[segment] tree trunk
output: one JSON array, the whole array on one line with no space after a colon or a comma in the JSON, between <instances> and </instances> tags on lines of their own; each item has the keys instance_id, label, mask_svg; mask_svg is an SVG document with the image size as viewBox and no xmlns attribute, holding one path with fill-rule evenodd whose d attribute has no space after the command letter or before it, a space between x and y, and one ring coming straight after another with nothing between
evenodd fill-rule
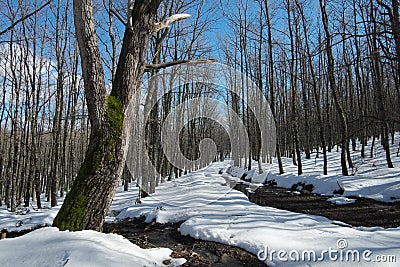
<instances>
[{"instance_id":1,"label":"tree trunk","mask_svg":"<svg viewBox=\"0 0 400 267\"><path fill-rule=\"evenodd\" d=\"M124 166L125 146L122 137L124 122L124 113L133 95L140 86L145 66L145 57L153 27L156 12L161 0L146 1L142 0L136 0L131 14L132 22L130 27L126 28L116 73L110 96L106 97L106 92L103 69L94 25L93 10L93 0L74 0L74 19L77 39L79 44L87 105L91 124L91 131L89 145L82 165L72 187L65 200L53 224L63 230L74 230L89 229L101 231L105 217L107 213Z\"/></svg>"},{"instance_id":2,"label":"tree trunk","mask_svg":"<svg viewBox=\"0 0 400 267\"><path fill-rule=\"evenodd\" d=\"M381 68L380 56L380 52L377 45L377 23L375 20L375 15L371 8L371 15L373 21L372 46L372 56L373 60L372 64L373 66L373 70L374 78L373 76L374 85L374 89L376 92L379 111L378 111L382 126L381 139L382 144L385 151L387 164L388 168L392 168L394 167L392 162L390 153L389 136L389 126L387 116L386 104L385 97L383 89L382 73ZM373 7L372 0L371 2L371 7Z\"/></svg>"},{"instance_id":3,"label":"tree trunk","mask_svg":"<svg viewBox=\"0 0 400 267\"><path fill-rule=\"evenodd\" d=\"M343 107L340 101L338 89L336 83L334 71L334 59L332 49L332 44L331 37L328 24L328 17L326 12L325 1L319 0L322 17L323 24L326 37L326 51L328 63L328 78L330 86L333 96L335 102L336 108L339 114L341 122L342 133L341 134L341 159L342 173L345 177L349 175L347 166L346 157L346 152L348 136L347 116Z\"/></svg>"},{"instance_id":4,"label":"tree trunk","mask_svg":"<svg viewBox=\"0 0 400 267\"><path fill-rule=\"evenodd\" d=\"M317 76L315 72L310 49L306 19L304 12L297 0L296 3L299 9L300 14L304 33L305 35L305 41L308 65L311 75L312 93L317 111L317 117L319 126L318 127L318 131L323 152L323 174L326 175L328 174L327 151L325 134L324 131L324 124L320 100L320 94L317 81ZM319 149L317 148L318 152L317 153L318 156Z\"/></svg>"},{"instance_id":5,"label":"tree trunk","mask_svg":"<svg viewBox=\"0 0 400 267\"><path fill-rule=\"evenodd\" d=\"M278 161L279 173L282 174L284 173L283 165L281 156L280 145L280 134L276 116L275 90L275 77L274 68L273 51L272 32L271 27L272 29L271 23L268 1L264 0L266 17L268 37L268 59L270 67L269 76L270 103L272 114L274 118L275 123L277 132L276 137L276 156Z\"/></svg>"},{"instance_id":6,"label":"tree trunk","mask_svg":"<svg viewBox=\"0 0 400 267\"><path fill-rule=\"evenodd\" d=\"M294 144L295 145L294 149L296 154L298 171L298 175L302 175L303 171L302 167L301 152L300 148L299 131L299 126L298 103L298 98L297 75L297 44L295 44L295 37L293 33L291 16L292 10L291 2L287 0L287 10L289 30L290 44L291 49L290 70L290 83L292 94L292 120ZM296 29L296 35L297 33L297 25L295 25Z\"/></svg>"}]
</instances>

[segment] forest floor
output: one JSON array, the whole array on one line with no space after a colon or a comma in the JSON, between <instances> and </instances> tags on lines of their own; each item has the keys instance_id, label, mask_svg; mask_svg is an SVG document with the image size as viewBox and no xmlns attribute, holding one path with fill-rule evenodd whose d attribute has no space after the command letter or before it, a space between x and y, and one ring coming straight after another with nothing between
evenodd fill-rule
<instances>
[{"instance_id":1,"label":"forest floor","mask_svg":"<svg viewBox=\"0 0 400 267\"><path fill-rule=\"evenodd\" d=\"M107 217L104 232L118 234L122 236L91 232L83 232L77 236L74 232L60 232L55 228L48 227L26 234L34 227L50 226L61 205L51 208L45 205L39 210L33 207L21 208L13 214L6 209L0 209L0 229L7 229L10 237L24 235L18 238L8 238L0 243L0 255L16 265L23 266L27 256L15 249L26 242L35 244L29 252L34 259L46 246L47 256L41 261L78 263L95 257L99 266L111 266L107 259L119 260L114 266L126 266L125 262L135 262L137 266L160 265L177 266L176 262L185 266L256 266L275 265L298 266L300 261L320 266L337 266L338 262L324 257L316 259L297 259L290 262L274 257L271 251L295 251L299 253L313 251L320 257L328 249L339 249L344 253L355 251L362 253L369 250L374 255L370 258L362 260L361 265L369 266L383 256L395 261L388 261L385 266L395 266L400 256L398 241L400 237L400 157L392 158L397 168L387 169L382 152L376 149L376 157L361 159L355 151L352 159L356 166L351 176L342 176L339 163L340 155L334 151L328 155L330 175L320 175L322 159L317 157L303 161L304 175L297 176L297 166L291 166L291 159L284 158L285 173L279 176L276 164L263 166L264 173L256 174L257 164L250 172L238 167L231 167L231 161L217 162L205 168L188 174L172 181L160 184L155 193L143 199L141 203L137 204L138 187L131 183L128 191L124 192L122 186L118 188ZM98 240L113 250L106 253L99 246ZM257 260L257 255L267 257L262 261ZM120 254L121 246L126 253ZM91 253L80 253L84 249ZM165 254L159 258L160 251ZM342 195L337 195L342 188Z\"/></svg>"},{"instance_id":2,"label":"forest floor","mask_svg":"<svg viewBox=\"0 0 400 267\"><path fill-rule=\"evenodd\" d=\"M197 239L187 236L182 236L178 229L181 223L172 223L162 224L154 222L146 223L144 217L126 219L112 224L106 224L104 232L120 234L133 243L143 248L166 247L173 250L171 257L184 258L188 261L182 266L266 266L263 262L259 261L256 256L240 248L219 243ZM400 202L391 203L381 202L372 199L355 197L356 201L352 204L340 205L332 204L326 200L330 197L316 194L297 195L285 188L269 186L261 187L252 193L248 193L244 184L237 184L235 189L244 193L248 196L250 201L259 205L272 207L296 212L323 216L335 221L342 226L355 227L359 226L372 227L396 228L400 226Z\"/></svg>"},{"instance_id":3,"label":"forest floor","mask_svg":"<svg viewBox=\"0 0 400 267\"><path fill-rule=\"evenodd\" d=\"M182 235L178 230L181 222L161 224L156 222L146 223L144 217L130 218L118 222L105 224L104 232L120 234L133 243L143 248L167 247L173 250L172 258L184 258L188 261L182 266L266 266L263 262L259 261L256 256L240 248L210 241L205 241ZM344 223L351 227L363 226L368 227L374 227L395 228L400 226L400 202L388 203L366 198L352 197L357 200L353 204L340 205L332 204L326 200L330 197L317 194L306 194L298 195L285 188L269 186L259 187L255 192L249 193L245 184L237 184L235 189L246 194L251 202L261 205L302 213L323 216L335 221ZM19 232L12 232L8 234L9 238L20 236L35 229L30 229Z\"/></svg>"}]
</instances>

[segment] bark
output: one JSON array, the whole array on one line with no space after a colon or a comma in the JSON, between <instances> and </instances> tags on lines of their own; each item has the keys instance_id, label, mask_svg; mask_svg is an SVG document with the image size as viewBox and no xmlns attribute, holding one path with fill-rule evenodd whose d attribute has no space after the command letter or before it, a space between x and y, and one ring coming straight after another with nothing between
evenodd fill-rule
<instances>
[{"instance_id":1,"label":"bark","mask_svg":"<svg viewBox=\"0 0 400 267\"><path fill-rule=\"evenodd\" d=\"M94 24L93 13L93 0L78 1L74 0L74 18L76 33L80 51L86 98L91 126L91 131L89 145L82 165L73 185L53 223L62 230L74 230L89 229L101 231L105 217L107 213L123 170L125 153L125 144L122 139L124 120L124 113L133 95L139 87L145 68L145 57L152 31L155 15L161 0L143 1L135 1L131 14L132 22L132 27L126 28L116 73L110 96L106 97L104 77Z\"/></svg>"}]
</instances>

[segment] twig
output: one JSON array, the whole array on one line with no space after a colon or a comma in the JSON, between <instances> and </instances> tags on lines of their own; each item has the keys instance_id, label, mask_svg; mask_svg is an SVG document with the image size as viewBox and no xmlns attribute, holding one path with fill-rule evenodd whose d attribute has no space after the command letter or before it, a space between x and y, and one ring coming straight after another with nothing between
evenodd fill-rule
<instances>
[{"instance_id":1,"label":"twig","mask_svg":"<svg viewBox=\"0 0 400 267\"><path fill-rule=\"evenodd\" d=\"M52 0L50 0L40 7L32 12L24 16L13 23L7 28L4 30L0 32L0 36L4 34L15 27L17 24L25 20L31 16L37 13L52 2Z\"/></svg>"}]
</instances>

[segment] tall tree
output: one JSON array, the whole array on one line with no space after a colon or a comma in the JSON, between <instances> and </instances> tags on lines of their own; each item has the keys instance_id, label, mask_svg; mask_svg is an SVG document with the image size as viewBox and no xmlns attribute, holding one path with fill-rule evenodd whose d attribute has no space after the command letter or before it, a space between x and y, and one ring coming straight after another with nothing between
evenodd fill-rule
<instances>
[{"instance_id":1,"label":"tall tree","mask_svg":"<svg viewBox=\"0 0 400 267\"><path fill-rule=\"evenodd\" d=\"M294 12L294 9L290 0L286 2L289 36L290 40L290 51L291 56L290 61L290 83L292 94L292 122L294 143L294 147L296 155L298 171L298 175L301 175L303 173L302 164L299 134L298 96L298 90L297 73L298 63L297 54L298 48L297 39L298 33L297 31L298 27L298 23L293 19L292 21L292 12ZM293 23L295 28L295 34L293 31L293 27Z\"/></svg>"},{"instance_id":2,"label":"tall tree","mask_svg":"<svg viewBox=\"0 0 400 267\"><path fill-rule=\"evenodd\" d=\"M326 42L327 67L327 71L330 88L334 99L335 105L340 117L341 125L341 160L342 174L346 176L349 175L347 166L346 157L346 152L348 141L348 135L347 116L344 108L341 102L341 100L337 86L334 67L335 66L333 53L332 50L332 39L331 34L329 28L328 20L328 16L326 10L326 4L325 0L319 0L322 17L323 26L325 33L326 39L325 44Z\"/></svg>"},{"instance_id":3,"label":"tall tree","mask_svg":"<svg viewBox=\"0 0 400 267\"><path fill-rule=\"evenodd\" d=\"M380 51L378 47L377 40L377 33L378 29L377 24L375 17L374 11L373 4L372 0L371 1L371 17L373 22L372 39L372 58L373 80L373 86L377 96L379 118L381 122L382 126L382 141L383 147L385 151L386 159L388 168L392 168L394 167L392 162L390 153L389 136L389 125L386 106L386 99L383 88L383 80L381 68L380 55Z\"/></svg>"},{"instance_id":4,"label":"tall tree","mask_svg":"<svg viewBox=\"0 0 400 267\"><path fill-rule=\"evenodd\" d=\"M277 125L276 103L275 98L275 76L274 65L273 48L272 29L270 13L269 9L269 1L264 0L265 10L266 21L267 25L268 41L268 62L270 67L269 74L269 82L270 98L269 100L273 117L275 121L275 125ZM279 132L279 127L277 127L276 150L276 156L278 161L279 171L280 175L284 173L283 165L281 156Z\"/></svg>"},{"instance_id":5,"label":"tall tree","mask_svg":"<svg viewBox=\"0 0 400 267\"><path fill-rule=\"evenodd\" d=\"M86 99L91 127L90 141L86 152L85 159L70 191L66 197L65 201L53 223L62 230L78 230L85 229L102 230L103 222L107 213L124 166L125 146L122 139L124 123L124 113L133 95L139 87L145 68L145 60L150 38L155 29L154 19L161 0L138 0L129 2L128 15L128 21L113 83L111 93L107 96L102 65L94 23L93 12L93 0L73 1L75 30L80 52Z\"/></svg>"},{"instance_id":6,"label":"tall tree","mask_svg":"<svg viewBox=\"0 0 400 267\"><path fill-rule=\"evenodd\" d=\"M326 140L324 130L324 124L320 101L320 93L318 88L317 77L314 66L311 52L309 39L309 35L307 27L306 17L304 13L303 7L300 5L298 0L295 1L298 8L300 16L302 23L304 33L305 49L307 57L307 61L311 77L311 82L313 97L315 102L315 106L317 111L318 127L319 136L323 153L323 171L324 175L328 175L327 153Z\"/></svg>"}]
</instances>

